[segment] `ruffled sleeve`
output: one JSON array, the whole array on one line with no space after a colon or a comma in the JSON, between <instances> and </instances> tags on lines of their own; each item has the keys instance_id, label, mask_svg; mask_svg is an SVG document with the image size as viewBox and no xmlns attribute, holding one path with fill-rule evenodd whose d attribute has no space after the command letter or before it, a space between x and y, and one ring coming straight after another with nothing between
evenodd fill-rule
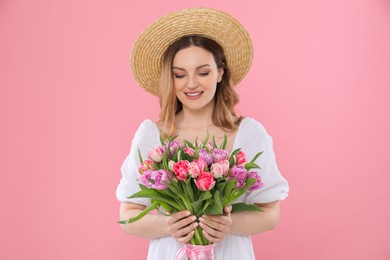
<instances>
[{"instance_id":1,"label":"ruffled sleeve","mask_svg":"<svg viewBox=\"0 0 390 260\"><path fill-rule=\"evenodd\" d=\"M130 152L122 164L121 169L122 177L117 187L116 194L117 199L122 202L130 202L144 205L149 207L150 203L150 199L146 198L139 198L129 199L127 198L140 190L137 179L138 179L138 170L140 163L138 153L138 149L139 149L144 160L146 159L148 152L153 148L160 144L159 137L159 133L155 123L147 119L142 122L136 132L134 137L132 141Z\"/></svg>"},{"instance_id":2,"label":"ruffled sleeve","mask_svg":"<svg viewBox=\"0 0 390 260\"><path fill-rule=\"evenodd\" d=\"M241 123L239 131L237 135L237 143L235 148L241 148L246 154L249 161L259 152L263 151L263 154L254 162L262 168L260 169L252 169L252 171L257 171L262 178L264 186L260 189L248 192L244 202L249 204L258 203L266 203L285 199L288 195L289 187L288 183L284 177L280 173L277 166L275 156L273 149L272 137L268 134L262 124L251 118L245 118L243 122Z\"/></svg>"}]
</instances>

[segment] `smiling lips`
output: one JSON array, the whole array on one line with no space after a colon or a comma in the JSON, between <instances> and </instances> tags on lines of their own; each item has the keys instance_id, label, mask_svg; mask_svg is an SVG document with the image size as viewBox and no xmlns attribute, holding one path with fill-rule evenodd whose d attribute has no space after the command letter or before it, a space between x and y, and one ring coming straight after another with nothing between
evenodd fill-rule
<instances>
[{"instance_id":1,"label":"smiling lips","mask_svg":"<svg viewBox=\"0 0 390 260\"><path fill-rule=\"evenodd\" d=\"M196 98L200 96L202 93L203 95L203 91L199 91L197 92L185 92L185 95L190 98Z\"/></svg>"}]
</instances>

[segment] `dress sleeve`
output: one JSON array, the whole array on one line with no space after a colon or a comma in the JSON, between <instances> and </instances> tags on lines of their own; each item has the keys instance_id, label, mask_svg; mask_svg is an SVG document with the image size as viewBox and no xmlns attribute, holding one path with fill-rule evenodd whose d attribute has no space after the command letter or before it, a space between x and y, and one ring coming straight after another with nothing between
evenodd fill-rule
<instances>
[{"instance_id":1,"label":"dress sleeve","mask_svg":"<svg viewBox=\"0 0 390 260\"><path fill-rule=\"evenodd\" d=\"M288 195L289 187L288 183L284 177L280 173L277 166L273 146L272 137L267 133L265 129L260 123L253 119L249 119L245 127L245 134L242 141L243 145L242 149L246 153L248 161L252 159L257 153L263 151L263 154L254 162L262 168L260 169L254 169L250 170L258 172L262 179L264 185L262 188L248 192L244 202L249 204L258 203L266 203L285 199Z\"/></svg>"},{"instance_id":2,"label":"dress sleeve","mask_svg":"<svg viewBox=\"0 0 390 260\"><path fill-rule=\"evenodd\" d=\"M150 199L146 198L134 198L132 199L126 198L141 190L140 189L138 183L138 169L140 165L138 153L138 149L139 149L144 160L146 158L148 153L151 149L159 144L159 138L157 130L155 124L150 120L144 120L141 124L137 130L133 139L132 142L130 151L128 155L125 159L121 167L122 177L117 187L116 194L117 199L122 202L130 202L144 205L149 207L150 203Z\"/></svg>"}]
</instances>

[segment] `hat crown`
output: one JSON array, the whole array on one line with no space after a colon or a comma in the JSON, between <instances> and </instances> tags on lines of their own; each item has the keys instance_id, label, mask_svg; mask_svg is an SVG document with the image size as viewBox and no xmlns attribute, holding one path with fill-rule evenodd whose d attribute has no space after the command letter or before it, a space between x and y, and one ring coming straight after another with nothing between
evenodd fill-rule
<instances>
[{"instance_id":1,"label":"hat crown","mask_svg":"<svg viewBox=\"0 0 390 260\"><path fill-rule=\"evenodd\" d=\"M133 46L130 63L133 75L136 80L144 90L154 95L158 95L158 83L160 75L162 58L168 46L180 38L187 35L199 35L210 38L217 42L223 47L233 83L236 85L243 79L248 72L252 63L253 53L253 46L249 34L246 30L235 18L228 14L214 9L206 8L189 8L174 12L160 18L144 30L138 38Z\"/></svg>"}]
</instances>

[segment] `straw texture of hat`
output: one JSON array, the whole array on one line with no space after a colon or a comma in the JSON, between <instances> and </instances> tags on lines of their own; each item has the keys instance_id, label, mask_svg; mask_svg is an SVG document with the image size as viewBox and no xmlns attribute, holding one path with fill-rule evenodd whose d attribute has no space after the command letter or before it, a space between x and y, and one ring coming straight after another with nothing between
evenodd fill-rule
<instances>
[{"instance_id":1,"label":"straw texture of hat","mask_svg":"<svg viewBox=\"0 0 390 260\"><path fill-rule=\"evenodd\" d=\"M249 35L245 28L233 17L228 14L214 9L204 8L188 8L167 15L159 19L142 32L134 44L132 50L130 62L133 75L135 79L144 90L154 95L158 95L158 84L160 73L162 58L168 46L183 36L195 34L204 36L212 39L219 43L223 48L226 56L227 64L231 72L231 78L236 86L246 75L252 63L253 51L252 43Z\"/></svg>"}]
</instances>

